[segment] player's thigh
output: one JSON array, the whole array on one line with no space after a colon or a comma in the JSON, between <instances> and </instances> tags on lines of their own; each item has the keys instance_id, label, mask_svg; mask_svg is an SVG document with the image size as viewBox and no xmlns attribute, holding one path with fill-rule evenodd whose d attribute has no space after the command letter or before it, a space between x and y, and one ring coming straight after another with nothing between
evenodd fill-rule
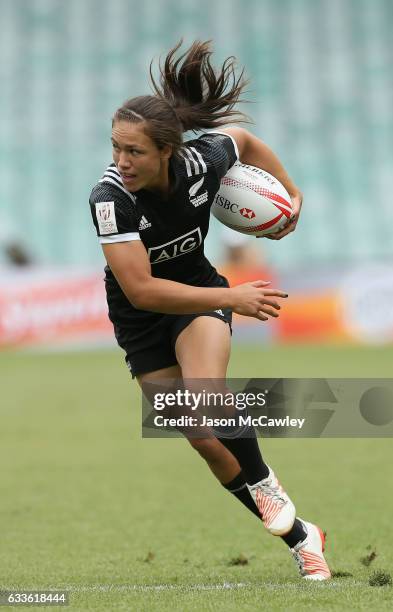
<instances>
[{"instance_id":1,"label":"player's thigh","mask_svg":"<svg viewBox=\"0 0 393 612\"><path fill-rule=\"evenodd\" d=\"M206 459L216 459L221 456L224 451L219 442L213 435L208 432L201 438L195 436L195 432L191 429L178 428L179 432L188 440L192 447L196 450ZM141 387L143 383L153 383L153 388L149 390L154 394L154 383L158 383L161 393L164 388L165 391L166 380L171 384L171 379L178 379L178 385L182 378L181 367L177 365L136 376L138 382ZM187 413L188 408L182 408L179 414L176 408L170 408L172 412L166 413L166 417L171 417L180 416L184 414L190 417L195 416L191 411ZM153 395L150 399L152 405L155 403ZM168 392L173 390L169 385Z\"/></svg>"},{"instance_id":2,"label":"player's thigh","mask_svg":"<svg viewBox=\"0 0 393 612\"><path fill-rule=\"evenodd\" d=\"M175 345L176 356L182 372L183 378L225 378L230 356L231 342L230 326L227 323L215 317L203 316L198 316L178 335Z\"/></svg>"},{"instance_id":3,"label":"player's thigh","mask_svg":"<svg viewBox=\"0 0 393 612\"><path fill-rule=\"evenodd\" d=\"M190 353L196 357L203 351L203 359L207 359L208 352L210 354L209 358L212 364L212 370L209 374L207 369L199 368L197 372L194 366L194 357L190 360L185 356L183 367L188 377L225 378L230 352L230 332L228 324L212 317L198 317L179 334L175 347L178 346L179 354L178 359L190 349ZM227 450L208 428L201 426L201 437L197 436L195 431L186 427L178 429L195 450L208 462L236 462L234 458L228 454ZM141 388L143 383L157 383L160 387L160 391L164 390L166 378L170 386L170 379L178 379L179 384L184 375L180 364L135 376ZM196 417L191 411L187 413L188 408L183 407L177 416L184 414L191 417ZM208 323L197 324L198 320L208 321ZM215 354L212 360L213 348Z\"/></svg>"}]
</instances>

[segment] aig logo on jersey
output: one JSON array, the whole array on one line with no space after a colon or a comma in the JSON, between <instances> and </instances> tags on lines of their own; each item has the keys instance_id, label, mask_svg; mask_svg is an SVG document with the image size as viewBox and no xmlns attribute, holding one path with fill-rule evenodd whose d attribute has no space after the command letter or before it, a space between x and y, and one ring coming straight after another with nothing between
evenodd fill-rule
<instances>
[{"instance_id":1,"label":"aig logo on jersey","mask_svg":"<svg viewBox=\"0 0 393 612\"><path fill-rule=\"evenodd\" d=\"M149 259L151 264L162 263L186 254L198 248L202 243L202 235L199 227L167 243L154 247L150 247L148 250Z\"/></svg>"},{"instance_id":2,"label":"aig logo on jersey","mask_svg":"<svg viewBox=\"0 0 393 612\"><path fill-rule=\"evenodd\" d=\"M197 207L205 203L208 199L208 193L206 189L202 194L196 195L201 188L204 182L205 178L203 177L192 185L189 191L189 198L191 203L196 207Z\"/></svg>"}]
</instances>

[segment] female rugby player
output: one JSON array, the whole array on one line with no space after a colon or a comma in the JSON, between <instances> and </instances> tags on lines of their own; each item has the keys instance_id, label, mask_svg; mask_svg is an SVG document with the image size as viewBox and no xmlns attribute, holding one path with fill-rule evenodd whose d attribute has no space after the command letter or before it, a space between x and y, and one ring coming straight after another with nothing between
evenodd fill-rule
<instances>
[{"instance_id":1,"label":"female rugby player","mask_svg":"<svg viewBox=\"0 0 393 612\"><path fill-rule=\"evenodd\" d=\"M303 197L289 177L276 155L260 140L243 128L222 126L247 119L235 109L245 83L242 73L236 77L234 58L228 58L217 73L212 67L210 43L195 42L186 53L176 56L181 43L169 52L160 71L159 85L151 76L154 94L129 99L115 112L112 123L113 161L92 191L90 201L92 216L107 263L105 280L109 312L118 344L125 350L127 366L139 383L168 378L198 379L225 379L230 355L230 329L232 312L264 321L278 316L279 300L288 297L284 292L270 288L268 282L257 280L230 288L226 279L217 272L204 255L204 240L208 232L210 208L222 178L237 160L264 169L273 175L285 186L291 197L295 214L287 226L271 238L280 239L295 229ZM296 517L295 506L278 481L272 469L263 461L254 431L251 437L233 438L217 437L189 438L189 442L205 460L217 479L260 519L271 534L281 536L290 549L303 577L314 580L328 580L330 573L323 555L324 537L319 528ZM197 138L183 143L183 133L189 131L205 131Z\"/></svg>"}]
</instances>

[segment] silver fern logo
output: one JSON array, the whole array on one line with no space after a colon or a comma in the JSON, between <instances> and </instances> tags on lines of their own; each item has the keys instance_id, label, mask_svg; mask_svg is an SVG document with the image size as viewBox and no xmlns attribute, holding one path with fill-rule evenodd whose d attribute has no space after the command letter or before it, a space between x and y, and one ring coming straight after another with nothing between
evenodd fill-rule
<instances>
[{"instance_id":1,"label":"silver fern logo","mask_svg":"<svg viewBox=\"0 0 393 612\"><path fill-rule=\"evenodd\" d=\"M203 177L190 187L189 192L189 198L191 203L196 207L200 206L200 205L205 203L208 199L208 193L206 189L201 195L196 195L201 188L204 182L205 177Z\"/></svg>"},{"instance_id":2,"label":"silver fern logo","mask_svg":"<svg viewBox=\"0 0 393 612\"><path fill-rule=\"evenodd\" d=\"M204 180L204 176L193 185L191 187L189 190L189 194L190 198L194 197L199 190L203 184L205 179Z\"/></svg>"}]
</instances>

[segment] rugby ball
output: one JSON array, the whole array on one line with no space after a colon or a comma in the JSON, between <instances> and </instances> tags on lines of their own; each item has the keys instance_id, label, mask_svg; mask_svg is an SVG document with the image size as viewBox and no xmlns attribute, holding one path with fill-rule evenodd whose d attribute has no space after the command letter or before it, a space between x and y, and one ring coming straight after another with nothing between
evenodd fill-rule
<instances>
[{"instance_id":1,"label":"rugby ball","mask_svg":"<svg viewBox=\"0 0 393 612\"><path fill-rule=\"evenodd\" d=\"M277 232L287 224L293 213L291 200L287 191L277 179L267 172L256 167L236 162L221 180L221 185L214 199L212 207L212 214L227 227L244 234L259 236L263 236Z\"/></svg>"}]
</instances>

